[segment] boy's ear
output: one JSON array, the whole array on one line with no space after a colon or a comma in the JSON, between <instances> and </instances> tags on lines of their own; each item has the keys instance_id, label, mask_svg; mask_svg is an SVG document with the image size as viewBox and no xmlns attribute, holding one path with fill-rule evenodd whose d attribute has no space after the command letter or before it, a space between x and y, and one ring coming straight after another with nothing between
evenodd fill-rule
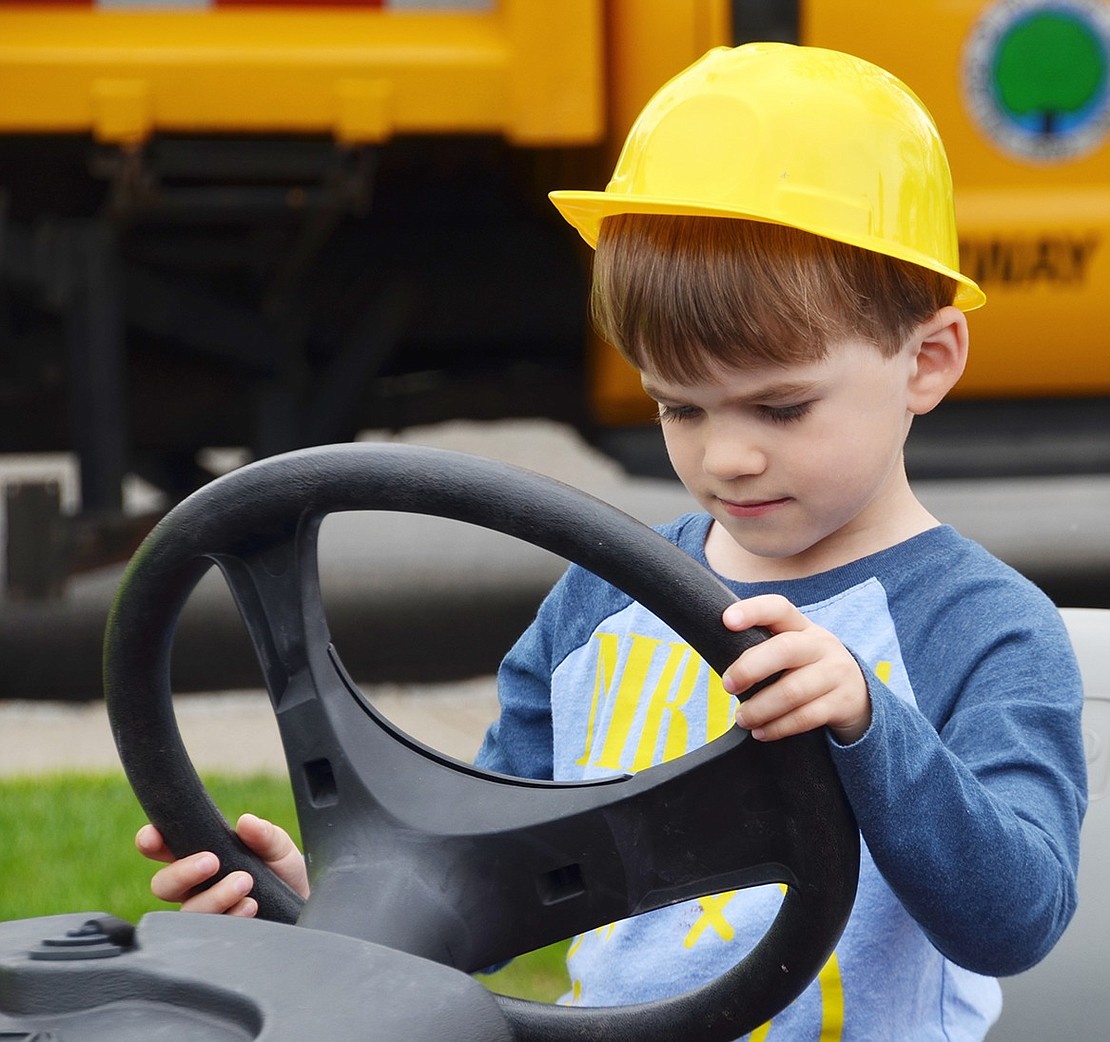
<instances>
[{"instance_id":1,"label":"boy's ear","mask_svg":"<svg viewBox=\"0 0 1110 1042\"><path fill-rule=\"evenodd\" d=\"M963 312L954 306L948 306L941 309L915 329L910 347L913 354L913 366L908 385L908 403L910 411L916 415L926 414L939 404L962 375L967 359L969 337L966 318Z\"/></svg>"}]
</instances>

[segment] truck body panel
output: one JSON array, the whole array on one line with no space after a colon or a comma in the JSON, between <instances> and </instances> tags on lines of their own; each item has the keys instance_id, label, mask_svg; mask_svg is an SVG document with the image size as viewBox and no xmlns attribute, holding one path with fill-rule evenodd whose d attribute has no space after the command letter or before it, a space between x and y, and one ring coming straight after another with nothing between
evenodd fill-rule
<instances>
[{"instance_id":1,"label":"truck body panel","mask_svg":"<svg viewBox=\"0 0 1110 1042\"><path fill-rule=\"evenodd\" d=\"M599 5L591 0L567 0L557 5L530 5L519 0L507 0L485 12L315 6L118 9L0 4L0 133L90 134L99 141L135 145L155 134L327 134L347 144L381 142L396 134L499 134L521 145L577 145L595 142L602 132L601 25Z\"/></svg>"}]
</instances>

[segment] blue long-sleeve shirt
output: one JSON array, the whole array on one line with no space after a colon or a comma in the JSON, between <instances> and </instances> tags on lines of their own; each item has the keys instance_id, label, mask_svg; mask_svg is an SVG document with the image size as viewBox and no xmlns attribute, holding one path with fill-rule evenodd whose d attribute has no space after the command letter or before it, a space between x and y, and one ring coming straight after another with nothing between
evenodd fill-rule
<instances>
[{"instance_id":1,"label":"blue long-sleeve shirt","mask_svg":"<svg viewBox=\"0 0 1110 1042\"><path fill-rule=\"evenodd\" d=\"M739 597L780 592L844 642L865 669L874 714L867 734L847 747L830 740L836 766L858 820L864 847L856 906L834 956L810 988L753 1039L979 1040L999 1013L1000 997L994 976L1018 972L1044 957L1075 911L1079 829L1086 803L1086 777L1080 725L1082 688L1065 629L1052 603L1023 577L944 525L870 557L816 576L774 584L728 583ZM501 713L479 753L479 764L507 774L575 780L638 770L701 745L730 727L735 703L698 655L643 607L588 572L572 566L542 605L535 621L505 658L500 676ZM779 887L760 887L665 908L574 939L568 961L573 987L566 1001L597 1005L644 1001L687 989L732 965L764 934L782 898ZM660 530L702 564L710 517L691 513ZM721 822L727 828L729 795L721 793Z\"/></svg>"}]
</instances>

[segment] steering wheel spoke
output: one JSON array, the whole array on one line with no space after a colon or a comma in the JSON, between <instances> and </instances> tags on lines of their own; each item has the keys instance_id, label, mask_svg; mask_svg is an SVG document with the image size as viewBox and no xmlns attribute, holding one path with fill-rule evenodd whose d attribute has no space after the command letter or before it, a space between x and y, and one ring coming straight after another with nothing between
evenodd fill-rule
<instances>
[{"instance_id":1,"label":"steering wheel spoke","mask_svg":"<svg viewBox=\"0 0 1110 1042\"><path fill-rule=\"evenodd\" d=\"M221 572L235 601L251 642L256 651L272 705L279 712L294 680L308 669L312 649L326 647L330 639L319 589L316 552L316 524L251 552L217 553L209 555Z\"/></svg>"}]
</instances>

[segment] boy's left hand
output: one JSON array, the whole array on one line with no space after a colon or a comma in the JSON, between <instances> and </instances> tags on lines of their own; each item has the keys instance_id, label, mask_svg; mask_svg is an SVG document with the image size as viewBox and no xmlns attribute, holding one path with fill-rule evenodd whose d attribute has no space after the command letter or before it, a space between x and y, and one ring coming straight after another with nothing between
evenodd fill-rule
<instances>
[{"instance_id":1,"label":"boy's left hand","mask_svg":"<svg viewBox=\"0 0 1110 1042\"><path fill-rule=\"evenodd\" d=\"M783 675L740 705L735 719L758 740L769 741L827 726L841 744L849 744L861 738L871 723L871 706L866 682L858 663L839 639L811 621L781 595L764 595L737 602L727 608L722 616L726 627L737 632L756 626L767 627L774 636L743 653L722 675L725 690L741 697L753 685L778 673Z\"/></svg>"}]
</instances>

